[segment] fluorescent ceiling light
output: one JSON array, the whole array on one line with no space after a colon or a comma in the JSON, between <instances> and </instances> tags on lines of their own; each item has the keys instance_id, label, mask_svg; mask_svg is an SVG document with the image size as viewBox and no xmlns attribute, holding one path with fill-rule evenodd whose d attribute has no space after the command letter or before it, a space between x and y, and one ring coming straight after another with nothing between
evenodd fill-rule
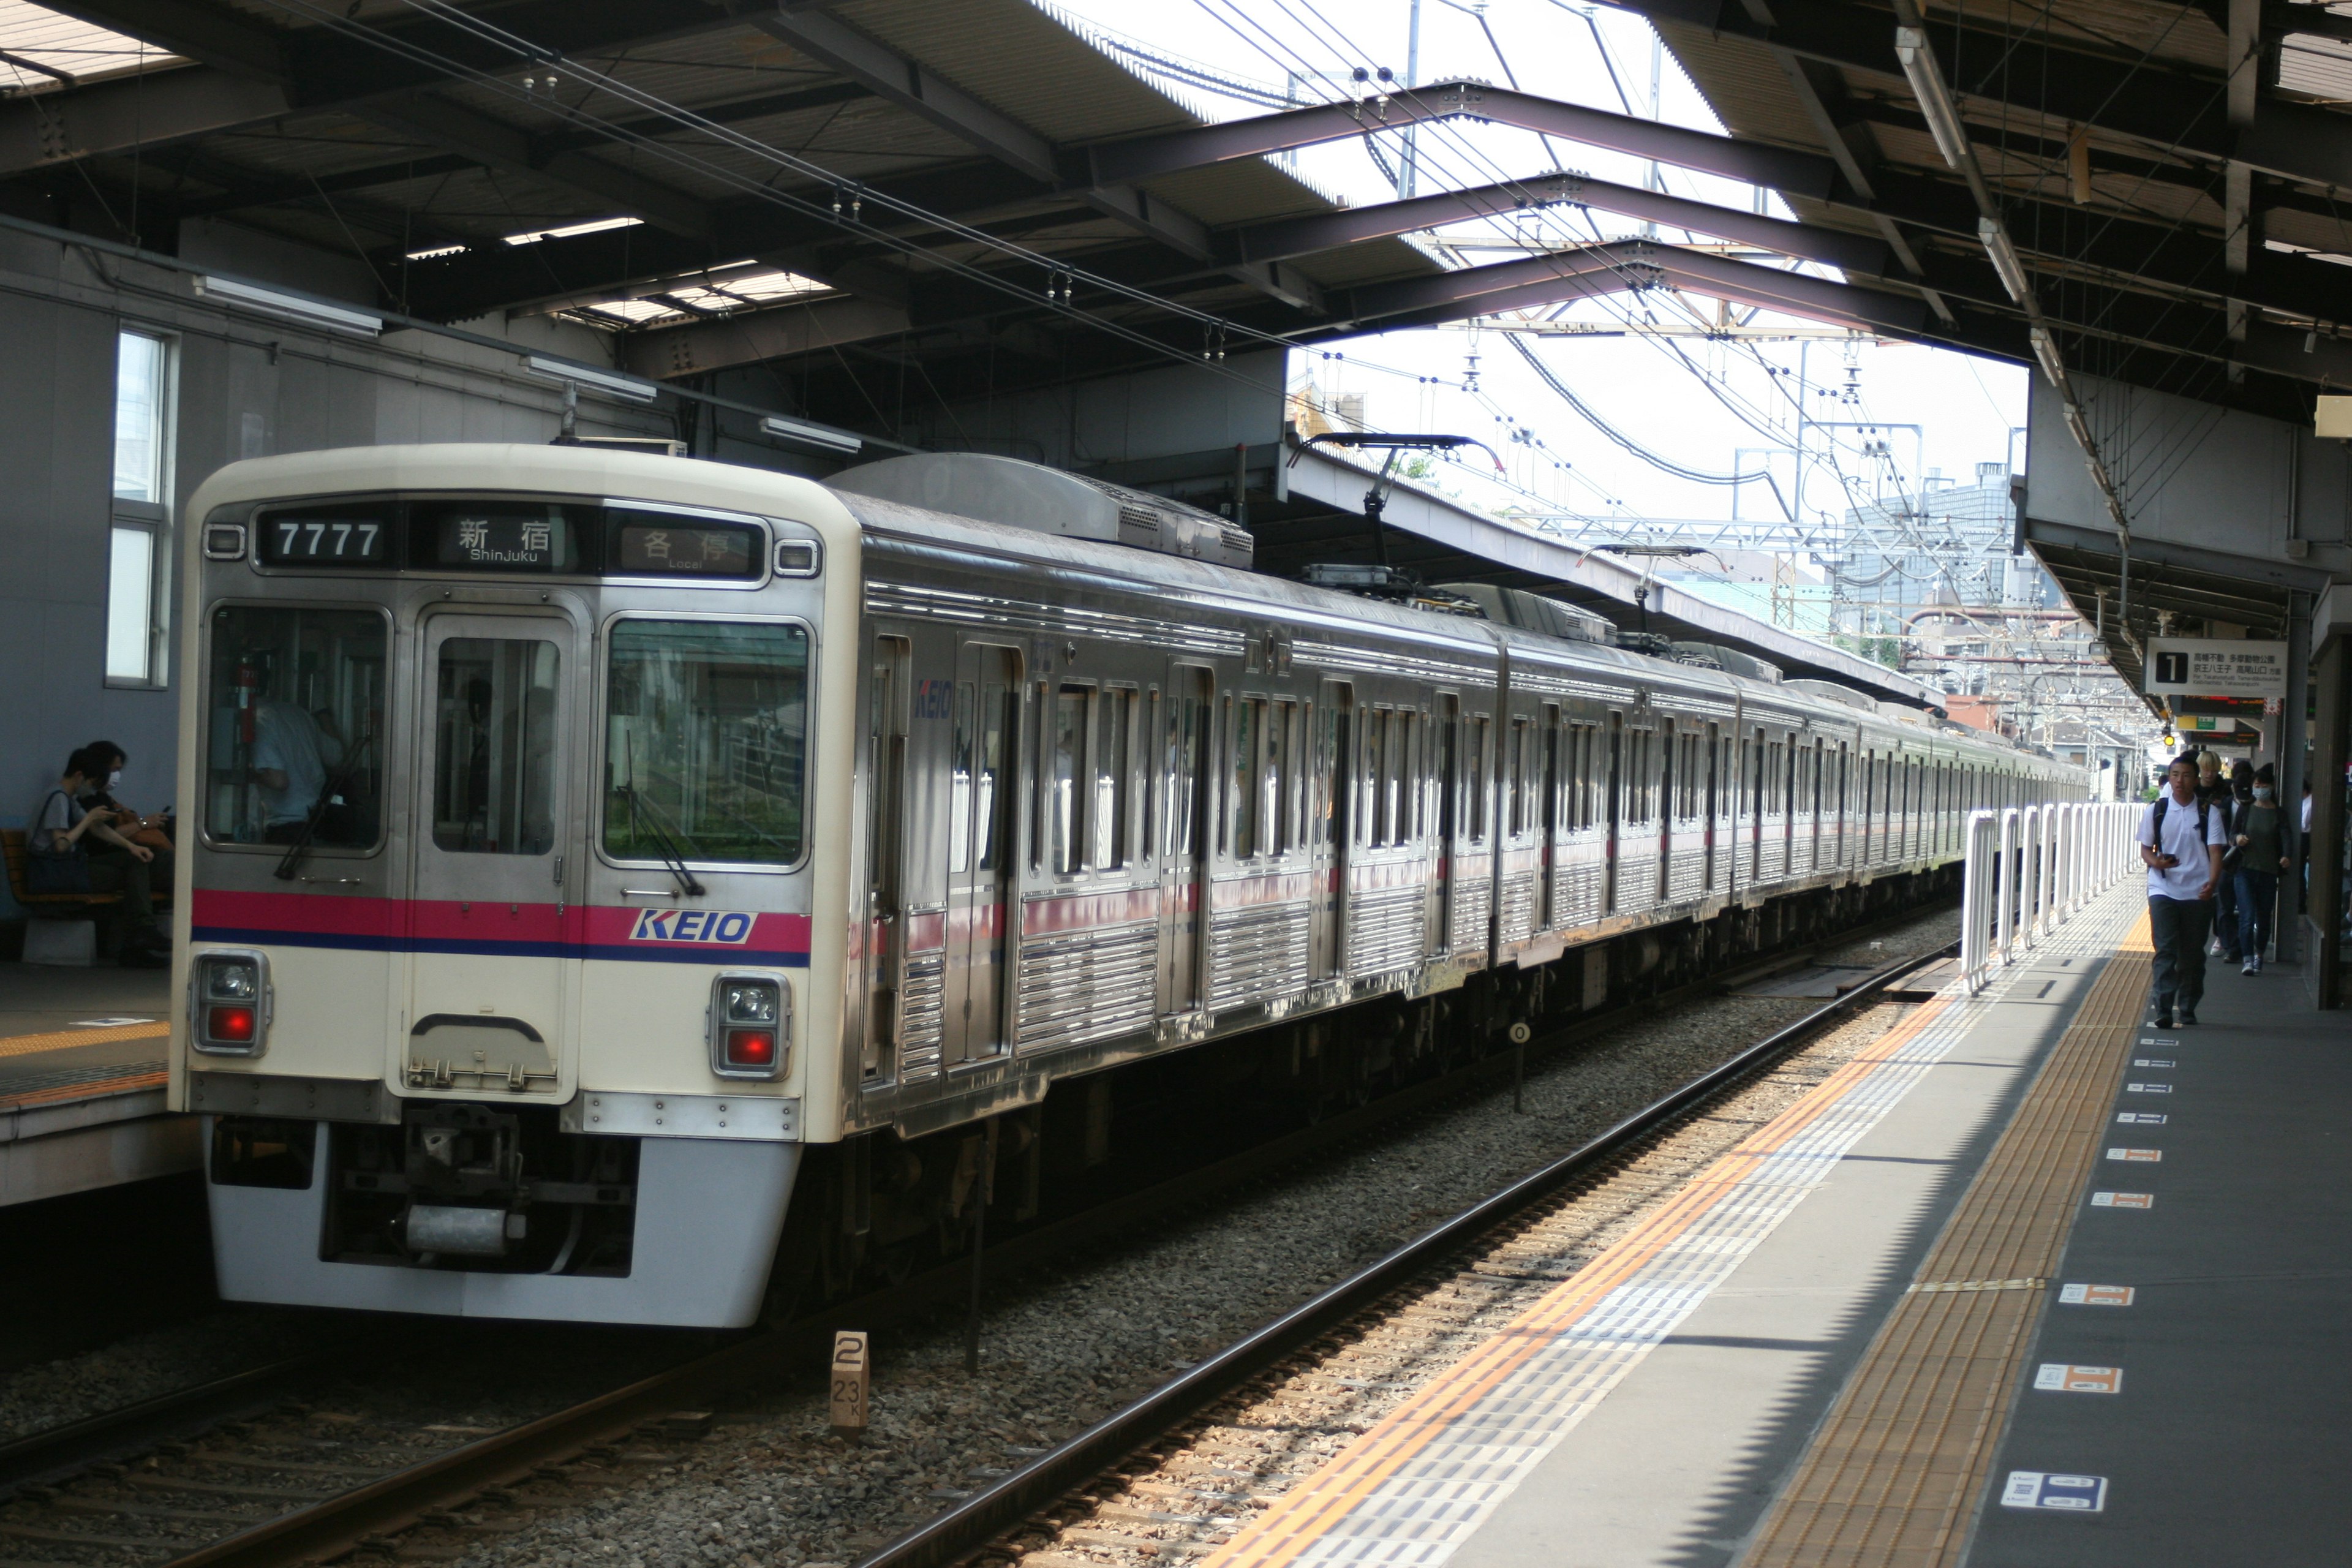
<instances>
[{"instance_id":1,"label":"fluorescent ceiling light","mask_svg":"<svg viewBox=\"0 0 2352 1568\"><path fill-rule=\"evenodd\" d=\"M198 277L195 286L198 294L217 299L241 308L331 330L369 336L379 335L383 329L383 318L378 314L235 279L206 275Z\"/></svg>"},{"instance_id":2,"label":"fluorescent ceiling light","mask_svg":"<svg viewBox=\"0 0 2352 1568\"><path fill-rule=\"evenodd\" d=\"M2003 285L2014 301L2022 306L2031 305L2032 287L2021 259L2003 226L1991 217L1981 217L1979 226L1979 239Z\"/></svg>"},{"instance_id":3,"label":"fluorescent ceiling light","mask_svg":"<svg viewBox=\"0 0 2352 1568\"><path fill-rule=\"evenodd\" d=\"M470 247L461 244L450 244L404 253L404 258L413 261L428 260L463 253Z\"/></svg>"},{"instance_id":4,"label":"fluorescent ceiling light","mask_svg":"<svg viewBox=\"0 0 2352 1568\"><path fill-rule=\"evenodd\" d=\"M2063 394L2066 387L2063 363L2050 334L2042 327L2032 327L2029 333L2033 353L2053 388Z\"/></svg>"},{"instance_id":5,"label":"fluorescent ceiling light","mask_svg":"<svg viewBox=\"0 0 2352 1568\"><path fill-rule=\"evenodd\" d=\"M765 434L832 450L855 453L862 448L863 438L852 433L782 416L770 416L762 418L761 428Z\"/></svg>"},{"instance_id":6,"label":"fluorescent ceiling light","mask_svg":"<svg viewBox=\"0 0 2352 1568\"><path fill-rule=\"evenodd\" d=\"M1896 29L1896 52L1939 151L1955 172L1964 170L1969 159L1969 142L1957 108L1943 79L1924 30L1902 26Z\"/></svg>"},{"instance_id":7,"label":"fluorescent ceiling light","mask_svg":"<svg viewBox=\"0 0 2352 1568\"><path fill-rule=\"evenodd\" d=\"M574 237L641 225L644 219L625 216L580 223L541 230L535 230L503 237L506 244L518 247L534 244L549 239Z\"/></svg>"},{"instance_id":8,"label":"fluorescent ceiling light","mask_svg":"<svg viewBox=\"0 0 2352 1568\"><path fill-rule=\"evenodd\" d=\"M524 355L521 361L528 373L551 380L593 389L632 401L649 402L656 396L661 388L653 382L612 372L601 371L539 355Z\"/></svg>"}]
</instances>

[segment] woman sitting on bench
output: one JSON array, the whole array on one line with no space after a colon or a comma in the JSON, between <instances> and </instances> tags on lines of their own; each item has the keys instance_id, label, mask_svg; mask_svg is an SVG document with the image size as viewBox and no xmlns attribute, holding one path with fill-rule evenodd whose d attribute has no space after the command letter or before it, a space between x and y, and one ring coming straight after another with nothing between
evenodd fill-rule
<instances>
[{"instance_id":1,"label":"woman sitting on bench","mask_svg":"<svg viewBox=\"0 0 2352 1568\"><path fill-rule=\"evenodd\" d=\"M121 962L138 967L160 966L169 962L169 936L155 924L152 888L156 851L128 840L110 825L110 811L83 809L79 797L94 784L103 783L110 757L93 757L87 746L74 752L57 787L48 794L35 817L27 843L26 880L30 893L121 893Z\"/></svg>"}]
</instances>

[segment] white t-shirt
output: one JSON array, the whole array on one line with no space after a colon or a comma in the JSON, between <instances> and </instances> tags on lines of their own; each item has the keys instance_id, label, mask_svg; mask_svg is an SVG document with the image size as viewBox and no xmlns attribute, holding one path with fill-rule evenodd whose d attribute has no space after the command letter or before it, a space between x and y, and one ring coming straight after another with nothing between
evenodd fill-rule
<instances>
[{"instance_id":1,"label":"white t-shirt","mask_svg":"<svg viewBox=\"0 0 2352 1568\"><path fill-rule=\"evenodd\" d=\"M2183 806L2167 787L2158 803L2152 803L2144 814L2137 834L2137 843L2175 858L2179 863L2168 868L2149 868L2147 872L2148 895L2192 901L2200 896L2210 879L2210 860L2203 845L2227 847L2226 814L2218 802L2208 806L2203 813L2205 830L2201 845L2198 830L2200 809L2194 801ZM2165 805L2160 845L2157 842L2157 805Z\"/></svg>"},{"instance_id":2,"label":"white t-shirt","mask_svg":"<svg viewBox=\"0 0 2352 1568\"><path fill-rule=\"evenodd\" d=\"M258 785L267 826L304 821L316 804L326 777L315 721L306 710L291 703L268 702L257 713L257 736L250 761L254 769L282 773L287 782L282 789Z\"/></svg>"}]
</instances>

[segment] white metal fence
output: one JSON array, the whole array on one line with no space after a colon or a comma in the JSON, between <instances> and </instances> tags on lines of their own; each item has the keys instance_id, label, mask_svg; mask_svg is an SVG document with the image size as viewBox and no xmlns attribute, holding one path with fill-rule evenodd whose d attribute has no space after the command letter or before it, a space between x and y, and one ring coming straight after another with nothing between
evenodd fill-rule
<instances>
[{"instance_id":1,"label":"white metal fence","mask_svg":"<svg viewBox=\"0 0 2352 1568\"><path fill-rule=\"evenodd\" d=\"M1967 825L1961 964L1972 993L2119 878L2140 868L2134 840L2142 806L2126 803L2072 803L1973 812Z\"/></svg>"}]
</instances>

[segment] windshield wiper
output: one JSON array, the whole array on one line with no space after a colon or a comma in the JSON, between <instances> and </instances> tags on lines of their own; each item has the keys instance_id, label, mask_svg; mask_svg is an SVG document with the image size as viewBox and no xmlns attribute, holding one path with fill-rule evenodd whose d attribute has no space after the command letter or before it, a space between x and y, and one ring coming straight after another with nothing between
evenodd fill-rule
<instances>
[{"instance_id":1,"label":"windshield wiper","mask_svg":"<svg viewBox=\"0 0 2352 1568\"><path fill-rule=\"evenodd\" d=\"M677 843L659 820L660 809L648 801L643 801L647 816L643 826L648 830L666 868L679 884L683 896L703 897L708 891L693 874ZM629 800L632 834L639 830L637 809L642 796L632 783L619 787Z\"/></svg>"},{"instance_id":2,"label":"windshield wiper","mask_svg":"<svg viewBox=\"0 0 2352 1568\"><path fill-rule=\"evenodd\" d=\"M330 805L337 803L358 772L359 764L373 738L372 726L352 747L334 774L327 780L300 829L272 873L278 880L291 880Z\"/></svg>"}]
</instances>

